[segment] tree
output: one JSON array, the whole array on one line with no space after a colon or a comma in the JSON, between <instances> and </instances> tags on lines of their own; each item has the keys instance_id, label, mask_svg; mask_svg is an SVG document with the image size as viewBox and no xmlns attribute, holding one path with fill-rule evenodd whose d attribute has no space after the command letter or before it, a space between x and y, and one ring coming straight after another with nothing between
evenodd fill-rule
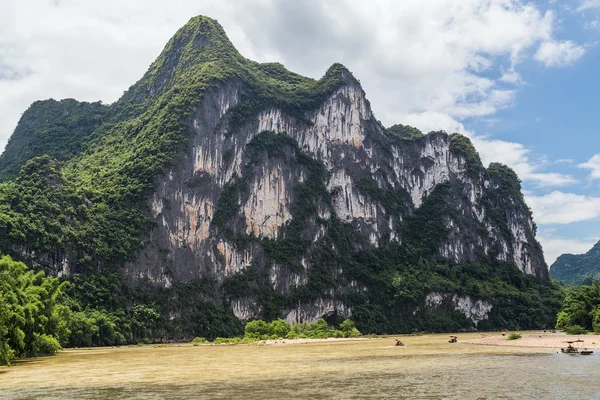
<instances>
[{"instance_id":1,"label":"tree","mask_svg":"<svg viewBox=\"0 0 600 400\"><path fill-rule=\"evenodd\" d=\"M572 331L574 327L579 326L586 330L592 330L596 332L600 332L600 283L596 281L590 285L575 287L569 289L561 310L557 316L556 328L567 331Z\"/></svg>"},{"instance_id":2,"label":"tree","mask_svg":"<svg viewBox=\"0 0 600 400\"><path fill-rule=\"evenodd\" d=\"M42 272L30 271L24 263L13 261L9 256L5 256L0 259L0 364L9 364L12 359L20 357L53 354L61 348L60 340L66 341L69 331L63 318L69 314L64 308L57 305L62 295L65 284L61 284L57 278L49 278Z\"/></svg>"}]
</instances>

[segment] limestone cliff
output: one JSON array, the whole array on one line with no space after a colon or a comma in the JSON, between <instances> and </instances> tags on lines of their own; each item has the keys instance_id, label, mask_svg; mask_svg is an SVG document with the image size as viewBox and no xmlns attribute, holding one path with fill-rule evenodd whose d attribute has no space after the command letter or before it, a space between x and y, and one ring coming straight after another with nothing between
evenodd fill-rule
<instances>
[{"instance_id":1,"label":"limestone cliff","mask_svg":"<svg viewBox=\"0 0 600 400\"><path fill-rule=\"evenodd\" d=\"M444 210L433 218L441 218L435 252L432 256L458 263L478 260L482 254L513 263L523 272L547 281L547 268L535 236L531 215L518 190L497 195L506 178L481 167L469 167L469 156L453 145L453 137L443 132L435 132L415 140L403 140L390 135L375 118L364 91L348 70L340 68L343 85L325 98L316 110L308 112L300 119L277 107L267 107L235 129L231 125L231 112L242 103L246 93L245 83L234 78L211 89L189 121L193 134L189 148L159 181L158 189L149 201L157 226L150 234L139 257L128 265L129 273L166 283L171 279L186 280L207 276L222 281L250 266L267 271L276 293L284 295L308 282L315 249L324 243L334 220L351 227L364 239L353 244L353 250L386 246L391 243L403 244L411 234L418 242L419 232L411 232L404 220L414 214L440 186L447 185L437 196ZM293 272L278 263L264 248L272 241L285 241L294 210L303 199L299 186L312 179L325 190L321 196L313 199L314 214L301 229L304 243L286 262L302 266ZM288 319L314 319L328 313L352 313L335 294L323 293L317 299L284 312ZM287 136L280 153L271 155L266 147L252 156L261 159L252 169L248 148L262 135ZM246 319L257 316L256 298L235 301L236 316ZM300 153L323 167L324 175L316 177L298 159ZM341 278L335 292L367 289ZM232 209L226 218L216 223L215 215L225 202ZM241 183L245 190L232 191L228 189Z\"/></svg>"}]
</instances>

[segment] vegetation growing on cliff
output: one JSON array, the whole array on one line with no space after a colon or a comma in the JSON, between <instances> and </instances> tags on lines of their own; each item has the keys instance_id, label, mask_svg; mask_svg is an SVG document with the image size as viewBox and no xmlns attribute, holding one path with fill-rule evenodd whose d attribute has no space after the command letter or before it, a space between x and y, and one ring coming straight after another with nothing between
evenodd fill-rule
<instances>
[{"instance_id":1,"label":"vegetation growing on cliff","mask_svg":"<svg viewBox=\"0 0 600 400\"><path fill-rule=\"evenodd\" d=\"M450 148L453 153L459 155L465 160L467 168L467 174L472 178L477 178L482 171L483 167L481 160L477 151L471 142L466 136L456 133L450 135Z\"/></svg>"},{"instance_id":2,"label":"vegetation growing on cliff","mask_svg":"<svg viewBox=\"0 0 600 400\"><path fill-rule=\"evenodd\" d=\"M82 152L85 148L93 133L105 120L109 107L98 102L94 103L80 102L73 99L67 99L59 101L51 99L43 101L36 101L25 111L7 145L5 150L0 156L0 182L15 178L24 164L29 160L38 156L47 155L60 161L65 161Z\"/></svg>"},{"instance_id":3,"label":"vegetation growing on cliff","mask_svg":"<svg viewBox=\"0 0 600 400\"><path fill-rule=\"evenodd\" d=\"M550 268L550 272L553 278L558 280L563 283L569 285L588 285L595 280L600 280L600 242L598 242L585 254L578 255L568 254L561 255L553 264Z\"/></svg>"},{"instance_id":4,"label":"vegetation growing on cliff","mask_svg":"<svg viewBox=\"0 0 600 400\"><path fill-rule=\"evenodd\" d=\"M418 129L408 125L396 124L386 129L386 133L395 137L406 140L418 139L424 137L423 133Z\"/></svg>"}]
</instances>

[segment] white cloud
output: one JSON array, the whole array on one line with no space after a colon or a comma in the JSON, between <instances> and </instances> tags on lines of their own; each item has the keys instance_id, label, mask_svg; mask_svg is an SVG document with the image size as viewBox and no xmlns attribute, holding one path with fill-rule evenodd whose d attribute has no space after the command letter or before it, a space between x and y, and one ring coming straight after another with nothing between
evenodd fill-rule
<instances>
[{"instance_id":1,"label":"white cloud","mask_svg":"<svg viewBox=\"0 0 600 400\"><path fill-rule=\"evenodd\" d=\"M510 69L506 71L503 71L501 77L500 76L500 81L512 84L522 84L523 82L521 77L519 73L515 71L514 66L513 64Z\"/></svg>"},{"instance_id":2,"label":"white cloud","mask_svg":"<svg viewBox=\"0 0 600 400\"><path fill-rule=\"evenodd\" d=\"M503 163L514 169L520 179L540 187L545 187L566 186L577 182L575 178L570 175L552 172L541 172L547 163L543 160L532 160L531 155L532 151L520 143L491 139L480 136L472 136L473 143L480 154L482 160L486 165L493 161Z\"/></svg>"},{"instance_id":3,"label":"white cloud","mask_svg":"<svg viewBox=\"0 0 600 400\"><path fill-rule=\"evenodd\" d=\"M577 9L577 11L585 11L591 9L600 8L600 0L585 0L583 1L582 1L580 6Z\"/></svg>"},{"instance_id":4,"label":"white cloud","mask_svg":"<svg viewBox=\"0 0 600 400\"><path fill-rule=\"evenodd\" d=\"M585 238L581 240L577 239L571 239L562 237L558 237L551 234L540 234L537 238L543 247L545 260L549 266L553 264L558 257L563 254L583 254L590 250L598 240L598 238Z\"/></svg>"},{"instance_id":5,"label":"white cloud","mask_svg":"<svg viewBox=\"0 0 600 400\"><path fill-rule=\"evenodd\" d=\"M558 41L550 40L542 43L535 54L535 59L548 67L561 67L571 65L580 59L585 52L585 48L569 40L565 41Z\"/></svg>"},{"instance_id":6,"label":"white cloud","mask_svg":"<svg viewBox=\"0 0 600 400\"><path fill-rule=\"evenodd\" d=\"M589 169L590 171L590 178L593 179L600 179L600 152L592 157L587 162L577 165L581 168Z\"/></svg>"},{"instance_id":7,"label":"white cloud","mask_svg":"<svg viewBox=\"0 0 600 400\"><path fill-rule=\"evenodd\" d=\"M596 197L563 192L559 191L552 191L551 193L539 196L529 193L525 195L527 204L531 207L535 222L542 224L566 224L594 219L600 216L600 197Z\"/></svg>"},{"instance_id":8,"label":"white cloud","mask_svg":"<svg viewBox=\"0 0 600 400\"><path fill-rule=\"evenodd\" d=\"M204 14L218 19L242 54L258 61L281 61L293 71L319 78L330 64L342 61L361 80L379 118L387 125L434 116L456 126L462 118L489 116L513 103L520 78L515 68L542 42L552 42L556 19L553 11L543 12L524 0L422 0L357 2L352 0L305 0L301 1L253 0L182 0L166 3L156 0L91 0L86 1L4 0L7 4L0 15L0 140L7 140L20 115L36 99L73 97L82 100L99 100L110 103L141 76L174 32L193 15ZM443 128L427 122L435 130Z\"/></svg>"}]
</instances>

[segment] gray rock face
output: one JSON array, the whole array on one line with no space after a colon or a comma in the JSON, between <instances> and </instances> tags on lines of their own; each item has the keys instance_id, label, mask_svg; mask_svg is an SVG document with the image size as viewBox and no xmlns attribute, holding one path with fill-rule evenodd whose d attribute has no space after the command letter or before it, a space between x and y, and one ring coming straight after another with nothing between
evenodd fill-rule
<instances>
[{"instance_id":1,"label":"gray rock face","mask_svg":"<svg viewBox=\"0 0 600 400\"><path fill-rule=\"evenodd\" d=\"M445 207L453 212L442 215L444 233L438 242L435 257L455 262L474 261L482 254L513 263L523 272L547 281L547 268L539 245L535 239L535 231L530 212L521 197L492 198L490 194L502 184L484 169L475 174L468 172L468 159L452 150L451 138L441 131L413 140L392 139L374 117L364 91L350 75L345 85L324 101L319 109L307 115L309 123L295 118L276 108L265 110L237 130L231 129L229 123L231 111L240 101L243 89L241 84L233 80L210 91L188 123L194 132L189 149L172 169L160 179L158 189L148 202L157 225L145 240L146 244L136 260L127 265L127 274L168 285L174 280L190 280L206 276L220 283L251 266L266 272L275 293L285 296L294 288L306 284L311 268L311 254L327 234L330 225L318 222L338 220L352 226L365 241L356 244L356 249L381 247L393 243L403 244L411 233L401 228L403 220L411 216L444 184L452 189L444 196ZM328 193L317 206L316 215L304 228L302 238L314 244L293 255L299 267L291 271L266 254L265 242L286 240L285 229L293 220L295 206L300 200L297 186L312 178L310 168L298 161L298 155L288 148L275 156L263 154L261 161L252 168L247 146L264 130L289 136L297 144L297 148L324 167L326 174L324 185ZM322 298L283 312L288 321L313 320L319 317L334 314L349 316L353 312L336 293L323 293ZM456 306L475 322L485 318L490 307L470 298L456 298ZM231 305L238 318L245 319L255 317L260 311L252 296L232 301ZM216 211L226 203L233 207L225 225L216 226ZM347 292L367 290L355 282L340 281L340 291ZM243 246L234 239L241 236L253 239ZM246 190L234 192L228 189L243 182Z\"/></svg>"}]
</instances>

